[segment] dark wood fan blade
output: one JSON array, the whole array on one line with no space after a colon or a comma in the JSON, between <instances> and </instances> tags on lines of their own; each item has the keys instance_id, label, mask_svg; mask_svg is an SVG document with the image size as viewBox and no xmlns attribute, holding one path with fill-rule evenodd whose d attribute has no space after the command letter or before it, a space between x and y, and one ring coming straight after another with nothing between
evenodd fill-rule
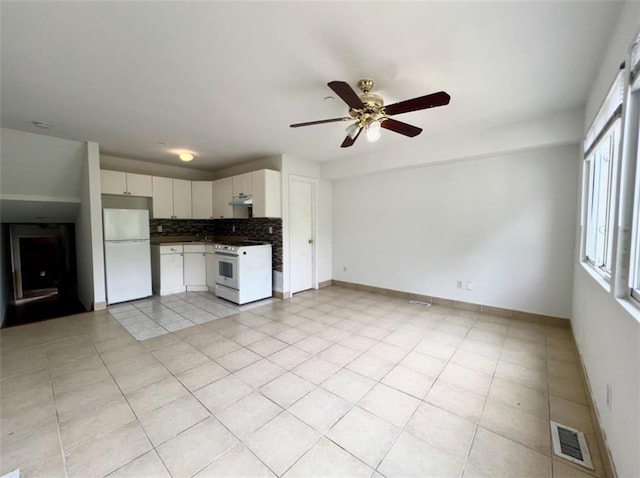
<instances>
[{"instance_id":1,"label":"dark wood fan blade","mask_svg":"<svg viewBox=\"0 0 640 478\"><path fill-rule=\"evenodd\" d=\"M450 101L450 97L444 90L439 92L399 102L385 107L385 113L388 115L393 115L405 113L429 108L447 105Z\"/></svg>"},{"instance_id":2,"label":"dark wood fan blade","mask_svg":"<svg viewBox=\"0 0 640 478\"><path fill-rule=\"evenodd\" d=\"M353 118L349 117L340 117L342 118L337 118L315 121L302 123L292 124L289 126L293 128L300 127L314 125L335 122L342 121L346 121L353 120Z\"/></svg>"},{"instance_id":3,"label":"dark wood fan blade","mask_svg":"<svg viewBox=\"0 0 640 478\"><path fill-rule=\"evenodd\" d=\"M381 123L381 127L409 137L414 137L418 135L422 132L422 129L415 126L392 119L388 118Z\"/></svg>"},{"instance_id":4,"label":"dark wood fan blade","mask_svg":"<svg viewBox=\"0 0 640 478\"><path fill-rule=\"evenodd\" d=\"M344 148L349 147L353 145L359 136L362 130L360 127L354 138L351 138L351 136L347 135L344 140L340 147Z\"/></svg>"},{"instance_id":5,"label":"dark wood fan blade","mask_svg":"<svg viewBox=\"0 0 640 478\"><path fill-rule=\"evenodd\" d=\"M351 87L348 83L340 81L333 81L328 83L328 85L350 108L359 109L364 108L364 105L359 97L356 93Z\"/></svg>"}]
</instances>

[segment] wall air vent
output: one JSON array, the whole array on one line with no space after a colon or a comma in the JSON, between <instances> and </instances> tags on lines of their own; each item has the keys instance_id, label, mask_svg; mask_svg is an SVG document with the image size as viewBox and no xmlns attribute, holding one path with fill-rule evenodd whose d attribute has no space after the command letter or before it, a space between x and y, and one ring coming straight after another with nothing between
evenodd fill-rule
<instances>
[{"instance_id":1,"label":"wall air vent","mask_svg":"<svg viewBox=\"0 0 640 478\"><path fill-rule=\"evenodd\" d=\"M555 454L572 462L593 470L594 470L584 433L572 428L550 420L551 427L553 447Z\"/></svg>"}]
</instances>

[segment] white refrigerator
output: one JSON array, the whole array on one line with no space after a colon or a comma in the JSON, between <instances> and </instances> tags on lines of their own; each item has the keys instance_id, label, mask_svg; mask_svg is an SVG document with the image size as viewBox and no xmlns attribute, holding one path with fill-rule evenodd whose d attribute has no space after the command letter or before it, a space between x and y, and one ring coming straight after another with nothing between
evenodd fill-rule
<instances>
[{"instance_id":1,"label":"white refrigerator","mask_svg":"<svg viewBox=\"0 0 640 478\"><path fill-rule=\"evenodd\" d=\"M105 263L107 296L107 303L111 304L152 296L151 277L151 267L149 229L149 210L133 209L103 209Z\"/></svg>"}]
</instances>

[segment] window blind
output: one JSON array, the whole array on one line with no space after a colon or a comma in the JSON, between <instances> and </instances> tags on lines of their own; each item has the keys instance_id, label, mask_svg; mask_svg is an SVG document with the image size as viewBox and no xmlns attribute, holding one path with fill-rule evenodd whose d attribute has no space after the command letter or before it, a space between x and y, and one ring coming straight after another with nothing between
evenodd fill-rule
<instances>
[{"instance_id":1,"label":"window blind","mask_svg":"<svg viewBox=\"0 0 640 478\"><path fill-rule=\"evenodd\" d=\"M585 158L588 157L597 142L617 118L621 116L624 91L624 70L621 70L616 77L601 107L586 134L584 144Z\"/></svg>"},{"instance_id":2,"label":"window blind","mask_svg":"<svg viewBox=\"0 0 640 478\"><path fill-rule=\"evenodd\" d=\"M637 90L640 86L640 33L639 33L632 45L630 51L630 61L631 81L630 81L633 90Z\"/></svg>"}]
</instances>

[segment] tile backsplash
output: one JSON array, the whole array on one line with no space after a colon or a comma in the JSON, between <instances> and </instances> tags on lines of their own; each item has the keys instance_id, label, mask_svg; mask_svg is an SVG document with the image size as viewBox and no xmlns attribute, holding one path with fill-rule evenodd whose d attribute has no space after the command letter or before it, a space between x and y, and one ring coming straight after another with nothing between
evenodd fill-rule
<instances>
[{"instance_id":1,"label":"tile backsplash","mask_svg":"<svg viewBox=\"0 0 640 478\"><path fill-rule=\"evenodd\" d=\"M166 236L188 236L203 235L212 236L214 233L214 221L210 220L171 219L149 219L150 229L150 233L151 237ZM162 232L158 232L158 226L162 226Z\"/></svg>"},{"instance_id":2,"label":"tile backsplash","mask_svg":"<svg viewBox=\"0 0 640 478\"><path fill-rule=\"evenodd\" d=\"M245 237L249 240L267 242L272 244L272 269L282 272L282 218L252 218L250 219L228 219L200 220L178 219L150 219L150 237L167 236L236 236ZM158 226L162 226L162 232L158 232Z\"/></svg>"}]
</instances>

